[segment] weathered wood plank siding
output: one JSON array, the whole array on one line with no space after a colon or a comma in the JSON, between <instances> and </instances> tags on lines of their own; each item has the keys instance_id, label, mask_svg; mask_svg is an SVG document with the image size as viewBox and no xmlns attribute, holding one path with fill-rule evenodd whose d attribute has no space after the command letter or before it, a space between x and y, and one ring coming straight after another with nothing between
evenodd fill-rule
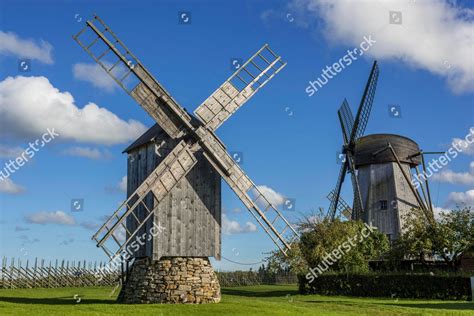
<instances>
[{"instance_id":1,"label":"weathered wood plank siding","mask_svg":"<svg viewBox=\"0 0 474 316\"><path fill-rule=\"evenodd\" d=\"M138 257L147 256L157 260L163 256L177 256L214 257L220 260L221 250L221 179L200 152L196 153L198 162L185 178L178 182L167 197L158 205L151 195L146 199L146 206L151 210L156 205L155 215L152 217L155 224L164 227L163 231L148 242L134 255ZM155 143L159 144L163 141L166 142L158 149L161 157L156 154L154 143L147 143L129 151L127 177L128 175L127 192L128 196L142 183L151 172L168 154L178 142L161 133L155 138ZM132 232L137 225L130 218L127 222L127 228ZM149 232L153 224L151 220L138 234ZM136 214L141 220L145 215L145 210L141 207Z\"/></svg>"}]
</instances>

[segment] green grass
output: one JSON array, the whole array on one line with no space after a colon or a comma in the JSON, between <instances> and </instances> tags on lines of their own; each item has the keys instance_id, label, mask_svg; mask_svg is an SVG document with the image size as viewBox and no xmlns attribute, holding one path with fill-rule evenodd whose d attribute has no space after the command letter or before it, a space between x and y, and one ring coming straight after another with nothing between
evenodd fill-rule
<instances>
[{"instance_id":1,"label":"green grass","mask_svg":"<svg viewBox=\"0 0 474 316\"><path fill-rule=\"evenodd\" d=\"M48 315L150 315L158 316L171 315L175 316L182 315L297 315L405 315L474 315L474 303L466 302L423 300L408 300L340 297L331 297L315 295L298 295L296 285L265 285L258 286L231 288L222 288L222 299L220 304L186 305L130 305L116 304L114 300L117 294L111 295L112 288L71 288L0 290L0 315L27 315L31 316ZM73 298L77 294L82 300L78 303Z\"/></svg>"}]
</instances>

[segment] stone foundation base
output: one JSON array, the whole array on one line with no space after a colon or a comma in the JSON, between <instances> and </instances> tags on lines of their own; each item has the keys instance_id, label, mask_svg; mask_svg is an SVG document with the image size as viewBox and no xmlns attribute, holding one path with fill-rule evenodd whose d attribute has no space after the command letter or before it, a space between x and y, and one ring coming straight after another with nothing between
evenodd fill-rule
<instances>
[{"instance_id":1,"label":"stone foundation base","mask_svg":"<svg viewBox=\"0 0 474 316\"><path fill-rule=\"evenodd\" d=\"M162 303L186 303L191 304L214 303L218 303L221 297L220 286L217 277L210 263L208 258L176 257L164 257L157 261L153 261L148 258L136 259L131 269L128 280L119 294L118 301L122 303L133 304Z\"/></svg>"}]
</instances>

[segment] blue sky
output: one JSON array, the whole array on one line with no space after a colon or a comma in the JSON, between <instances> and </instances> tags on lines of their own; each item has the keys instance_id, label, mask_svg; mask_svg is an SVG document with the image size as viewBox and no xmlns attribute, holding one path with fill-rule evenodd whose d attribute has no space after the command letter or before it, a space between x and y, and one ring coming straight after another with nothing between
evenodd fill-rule
<instances>
[{"instance_id":1,"label":"blue sky","mask_svg":"<svg viewBox=\"0 0 474 316\"><path fill-rule=\"evenodd\" d=\"M216 132L231 151L243 152L243 168L256 184L265 185L281 195L296 199L296 211L283 213L290 220L310 214L312 209L329 206L325 196L334 187L340 166L336 162L336 152L341 150L342 136L336 112L345 96L355 112L374 58L379 59L380 75L374 105L366 133L397 133L413 138L426 151L445 151L455 138L464 138L474 126L473 39L473 2L464 1L390 2L374 5L362 2L354 9L350 5L330 7L322 0L290 2L244 1L233 4L221 2L161 1L108 2L4 1L0 2L0 169L21 149L42 135L49 123L59 124L64 132L36 153L35 157L10 177L8 185L0 186L0 255L9 257L84 260L104 260L105 256L90 240L92 226L101 222L101 217L112 213L125 196L119 184L126 173L126 156L120 153L143 129L153 124L152 119L122 90L100 80L100 73L89 72L86 64L93 65L90 58L72 39L92 14L97 13L167 89L179 103L191 112L231 75L231 58L247 59L266 42L289 64ZM235 195L224 185L223 203L227 219L239 223L241 229L223 235L222 256L235 261L245 263L259 262L274 246L261 230L245 232L246 223L253 220ZM474 166L470 167L474 153L472 146L445 168L431 185L435 206L446 209L459 202L473 205ZM372 35L377 42L368 52L332 79L310 98L305 91L309 81L317 79L326 65L331 65L364 40L363 35ZM249 269L222 259L213 266L222 269ZM71 212L70 201L75 198L85 199L83 212ZM403 13L403 24L389 24L389 10ZM389 117L388 105L400 105L402 116L398 118ZM178 18L180 11L190 12L191 24L180 24ZM31 59L30 72L20 72L19 63L24 59ZM346 182L344 198L350 202L350 186ZM108 122L93 125L89 120L97 117ZM89 103L97 104L86 111L80 111Z\"/></svg>"}]
</instances>

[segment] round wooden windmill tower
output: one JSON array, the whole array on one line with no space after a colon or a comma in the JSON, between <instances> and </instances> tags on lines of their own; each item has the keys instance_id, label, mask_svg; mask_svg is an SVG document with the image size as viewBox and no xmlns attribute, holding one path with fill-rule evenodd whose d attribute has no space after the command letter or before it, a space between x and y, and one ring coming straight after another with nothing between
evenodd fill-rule
<instances>
[{"instance_id":1,"label":"round wooden windmill tower","mask_svg":"<svg viewBox=\"0 0 474 316\"><path fill-rule=\"evenodd\" d=\"M99 17L95 16L74 38L79 44L157 123L124 151L128 153L128 168L127 199L93 236L98 247L102 248L112 262L132 266L124 276L119 300L128 303L195 303L218 302L220 298L220 287L208 257L221 258L221 179L225 180L230 187L282 252L286 254L297 234L275 206L271 204L228 153L214 131L286 65L266 44L259 50L194 111L194 116L181 107L163 87Z\"/></svg>"},{"instance_id":2,"label":"round wooden windmill tower","mask_svg":"<svg viewBox=\"0 0 474 316\"><path fill-rule=\"evenodd\" d=\"M396 239L404 227L404 215L416 208L422 209L429 220L433 218L430 194L427 180L416 188L413 183L412 171L418 172L418 167L422 162L424 167L423 153L416 142L404 136L391 134L376 134L363 136L370 114L375 93L379 71L376 61L374 62L361 102L356 115L355 120L346 99L338 111L344 141L343 150L344 158L337 183L335 189L329 193L328 198L331 202L329 209L328 216L332 220L339 214L354 220L362 220L375 226L392 241ZM342 185L347 172L351 173L351 178L354 196L353 209L340 196ZM423 198L417 189L422 189Z\"/></svg>"}]
</instances>

